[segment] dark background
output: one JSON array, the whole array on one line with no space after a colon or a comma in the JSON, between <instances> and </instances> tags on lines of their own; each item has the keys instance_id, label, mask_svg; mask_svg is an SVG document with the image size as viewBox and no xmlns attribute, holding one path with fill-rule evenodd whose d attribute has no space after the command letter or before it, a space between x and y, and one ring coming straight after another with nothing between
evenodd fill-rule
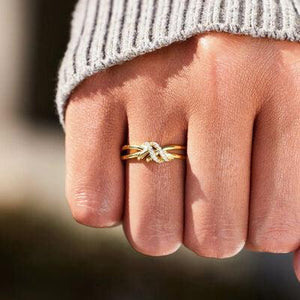
<instances>
[{"instance_id":1,"label":"dark background","mask_svg":"<svg viewBox=\"0 0 300 300\"><path fill-rule=\"evenodd\" d=\"M36 122L50 123L51 126L58 126L53 100L55 96L57 70L64 53L68 41L69 35L71 13L75 5L76 1L72 0L55 1L45 0L32 0L35 12L34 19L32 47L32 81L31 83L34 88L32 88L30 97L28 97L28 104L25 106L28 117Z\"/></svg>"},{"instance_id":2,"label":"dark background","mask_svg":"<svg viewBox=\"0 0 300 300\"><path fill-rule=\"evenodd\" d=\"M0 164L1 168L0 187L0 258L1 264L0 299L114 299L118 300L129 299L271 299L300 300L300 288L292 269L292 255L277 255L243 252L233 258L222 260L206 259L198 257L186 249L181 249L174 255L158 258L147 257L135 252L126 241L120 228L98 230L82 226L73 221L64 198L64 170L63 135L57 119L54 102L57 69L68 41L70 17L75 2L70 0L59 1L41 0L3 0L1 5L8 8L13 17L9 17L9 26L16 26L18 18L25 17L12 34L8 29L2 27L2 32L7 33L8 38L24 39L24 45L16 45L21 69L7 68L4 61L1 75L3 80L8 77L8 72L13 72L11 86L1 101L4 105L1 114L2 118L0 137ZM8 60L12 48L2 47Z\"/></svg>"}]
</instances>

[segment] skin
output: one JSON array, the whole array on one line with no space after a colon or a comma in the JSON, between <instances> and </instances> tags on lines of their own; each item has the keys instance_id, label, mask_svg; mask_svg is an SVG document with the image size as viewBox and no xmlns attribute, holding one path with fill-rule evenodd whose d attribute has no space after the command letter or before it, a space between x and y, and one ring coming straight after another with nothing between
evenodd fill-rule
<instances>
[{"instance_id":1,"label":"skin","mask_svg":"<svg viewBox=\"0 0 300 300\"><path fill-rule=\"evenodd\" d=\"M185 41L136 58L119 66L112 67L85 80L72 94L66 112L66 194L75 220L84 225L95 227L109 227L122 223L128 240L137 251L152 256L166 255L175 252L182 244L201 256L219 258L231 257L246 247L254 251L285 253L296 251L300 245L300 49L299 43L218 33L209 33L195 36ZM129 161L123 163L120 159L120 149L123 144L140 144L146 141L155 141L163 146L169 144L187 144L187 161L177 160L163 164ZM300 280L300 252L295 252L295 272Z\"/></svg>"}]
</instances>

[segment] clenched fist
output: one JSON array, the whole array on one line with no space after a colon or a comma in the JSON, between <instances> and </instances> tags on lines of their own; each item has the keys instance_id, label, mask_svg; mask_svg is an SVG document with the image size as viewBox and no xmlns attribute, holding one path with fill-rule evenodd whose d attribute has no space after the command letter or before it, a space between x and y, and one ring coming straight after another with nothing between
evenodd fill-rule
<instances>
[{"instance_id":1,"label":"clenched fist","mask_svg":"<svg viewBox=\"0 0 300 300\"><path fill-rule=\"evenodd\" d=\"M136 250L149 255L166 255L174 252L183 244L201 256L223 258L235 255L245 246L251 250L278 253L294 252L300 245L300 45L296 43L217 33L209 33L195 36L184 42L178 43L106 70L85 80L73 93L69 101L66 113L66 158L67 162L66 193L74 218L80 223L95 227L108 227L122 222L126 236ZM187 161L177 160L161 164L132 161L120 161L120 150L123 144L141 144L147 141L154 141L162 145L176 144L187 145ZM300 275L300 253L295 260L296 272Z\"/></svg>"}]
</instances>

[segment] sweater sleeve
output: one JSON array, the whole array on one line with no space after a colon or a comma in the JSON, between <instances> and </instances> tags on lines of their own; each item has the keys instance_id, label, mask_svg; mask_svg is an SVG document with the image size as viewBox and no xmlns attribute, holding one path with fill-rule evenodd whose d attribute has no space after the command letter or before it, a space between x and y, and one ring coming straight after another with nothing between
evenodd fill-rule
<instances>
[{"instance_id":1,"label":"sweater sleeve","mask_svg":"<svg viewBox=\"0 0 300 300\"><path fill-rule=\"evenodd\" d=\"M61 123L63 124L65 110L70 93L85 78L99 71L124 62L143 54L171 44L177 41L182 41L196 34L209 31L218 31L250 35L254 37L266 37L300 42L300 0L79 0L73 14L71 30L71 37L59 71L59 76L56 99L57 108Z\"/></svg>"}]
</instances>

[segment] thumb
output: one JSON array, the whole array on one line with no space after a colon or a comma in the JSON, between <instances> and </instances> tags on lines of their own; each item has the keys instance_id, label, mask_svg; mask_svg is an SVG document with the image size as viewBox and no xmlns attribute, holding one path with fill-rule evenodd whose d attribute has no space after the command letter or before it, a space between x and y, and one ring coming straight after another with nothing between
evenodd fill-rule
<instances>
[{"instance_id":1,"label":"thumb","mask_svg":"<svg viewBox=\"0 0 300 300\"><path fill-rule=\"evenodd\" d=\"M299 249L295 251L294 256L294 260L293 265L294 263L294 269L298 280L300 281L300 247Z\"/></svg>"}]
</instances>

